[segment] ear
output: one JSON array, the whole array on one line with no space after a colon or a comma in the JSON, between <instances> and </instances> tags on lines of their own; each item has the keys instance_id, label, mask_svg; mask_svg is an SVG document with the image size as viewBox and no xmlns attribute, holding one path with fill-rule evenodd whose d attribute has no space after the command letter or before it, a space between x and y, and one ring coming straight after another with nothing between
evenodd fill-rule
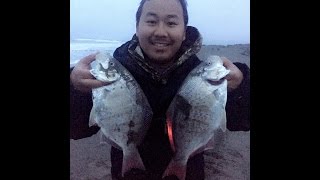
<instances>
[{"instance_id":1,"label":"ear","mask_svg":"<svg viewBox=\"0 0 320 180\"><path fill-rule=\"evenodd\" d=\"M185 28L183 36L183 42L186 38L186 28Z\"/></svg>"},{"instance_id":2,"label":"ear","mask_svg":"<svg viewBox=\"0 0 320 180\"><path fill-rule=\"evenodd\" d=\"M138 38L138 36L139 32L138 34L139 28L137 24L136 29L136 33L135 34Z\"/></svg>"}]
</instances>

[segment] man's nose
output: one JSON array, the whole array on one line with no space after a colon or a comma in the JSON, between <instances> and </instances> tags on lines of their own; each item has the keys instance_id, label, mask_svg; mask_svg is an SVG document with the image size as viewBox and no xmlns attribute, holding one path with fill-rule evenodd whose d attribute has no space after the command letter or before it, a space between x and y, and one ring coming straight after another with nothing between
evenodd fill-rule
<instances>
[{"instance_id":1,"label":"man's nose","mask_svg":"<svg viewBox=\"0 0 320 180\"><path fill-rule=\"evenodd\" d=\"M167 28L165 24L166 23L160 22L156 27L154 35L157 36L167 36L168 35L167 30Z\"/></svg>"}]
</instances>

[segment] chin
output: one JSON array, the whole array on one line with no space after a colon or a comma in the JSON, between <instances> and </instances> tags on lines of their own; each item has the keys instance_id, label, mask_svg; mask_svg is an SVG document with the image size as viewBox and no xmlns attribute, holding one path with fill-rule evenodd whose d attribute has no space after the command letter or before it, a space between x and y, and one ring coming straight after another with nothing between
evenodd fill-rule
<instances>
[{"instance_id":1,"label":"chin","mask_svg":"<svg viewBox=\"0 0 320 180\"><path fill-rule=\"evenodd\" d=\"M156 62L157 63L162 64L170 62L172 58L170 58L167 56L155 56L151 57L152 61Z\"/></svg>"},{"instance_id":2,"label":"chin","mask_svg":"<svg viewBox=\"0 0 320 180\"><path fill-rule=\"evenodd\" d=\"M150 58L154 61L159 63L163 63L170 62L173 56L172 53L169 52L153 51L152 55L149 55Z\"/></svg>"}]
</instances>

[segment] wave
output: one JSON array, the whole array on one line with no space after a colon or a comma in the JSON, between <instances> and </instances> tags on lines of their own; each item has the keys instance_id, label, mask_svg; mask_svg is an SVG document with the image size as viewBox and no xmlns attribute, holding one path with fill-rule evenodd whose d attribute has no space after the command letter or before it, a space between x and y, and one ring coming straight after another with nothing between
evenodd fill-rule
<instances>
[{"instance_id":1,"label":"wave","mask_svg":"<svg viewBox=\"0 0 320 180\"><path fill-rule=\"evenodd\" d=\"M110 53L112 55L116 48L120 47L123 43L124 42L113 40L93 39L89 39L79 38L81 39L77 39L71 40L70 45L70 66L75 64L77 62L82 58L90 54L94 53L98 51L106 51Z\"/></svg>"},{"instance_id":2,"label":"wave","mask_svg":"<svg viewBox=\"0 0 320 180\"><path fill-rule=\"evenodd\" d=\"M121 43L121 41L113 40L101 39L97 39L81 38L75 38L77 39L73 39L72 38L71 43L78 43L76 42L80 43L83 42L98 43Z\"/></svg>"},{"instance_id":3,"label":"wave","mask_svg":"<svg viewBox=\"0 0 320 180\"><path fill-rule=\"evenodd\" d=\"M77 39L71 40L70 45L70 49L71 51L86 50L95 50L93 49L102 50L100 49L112 50L122 45L123 43L123 42L115 40L97 39L79 38Z\"/></svg>"}]
</instances>

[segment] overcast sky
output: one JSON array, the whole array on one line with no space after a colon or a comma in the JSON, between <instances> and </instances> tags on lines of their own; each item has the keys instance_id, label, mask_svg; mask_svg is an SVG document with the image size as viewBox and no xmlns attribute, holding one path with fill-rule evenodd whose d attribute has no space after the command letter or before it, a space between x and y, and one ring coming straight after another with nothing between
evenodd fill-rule
<instances>
[{"instance_id":1,"label":"overcast sky","mask_svg":"<svg viewBox=\"0 0 320 180\"><path fill-rule=\"evenodd\" d=\"M71 39L81 38L100 39L124 41L130 40L135 31L135 14L141 0L70 0L70 35ZM203 37L203 44L225 45L238 44L246 44L250 43L250 0L187 0L189 16L189 25L197 27Z\"/></svg>"}]
</instances>

